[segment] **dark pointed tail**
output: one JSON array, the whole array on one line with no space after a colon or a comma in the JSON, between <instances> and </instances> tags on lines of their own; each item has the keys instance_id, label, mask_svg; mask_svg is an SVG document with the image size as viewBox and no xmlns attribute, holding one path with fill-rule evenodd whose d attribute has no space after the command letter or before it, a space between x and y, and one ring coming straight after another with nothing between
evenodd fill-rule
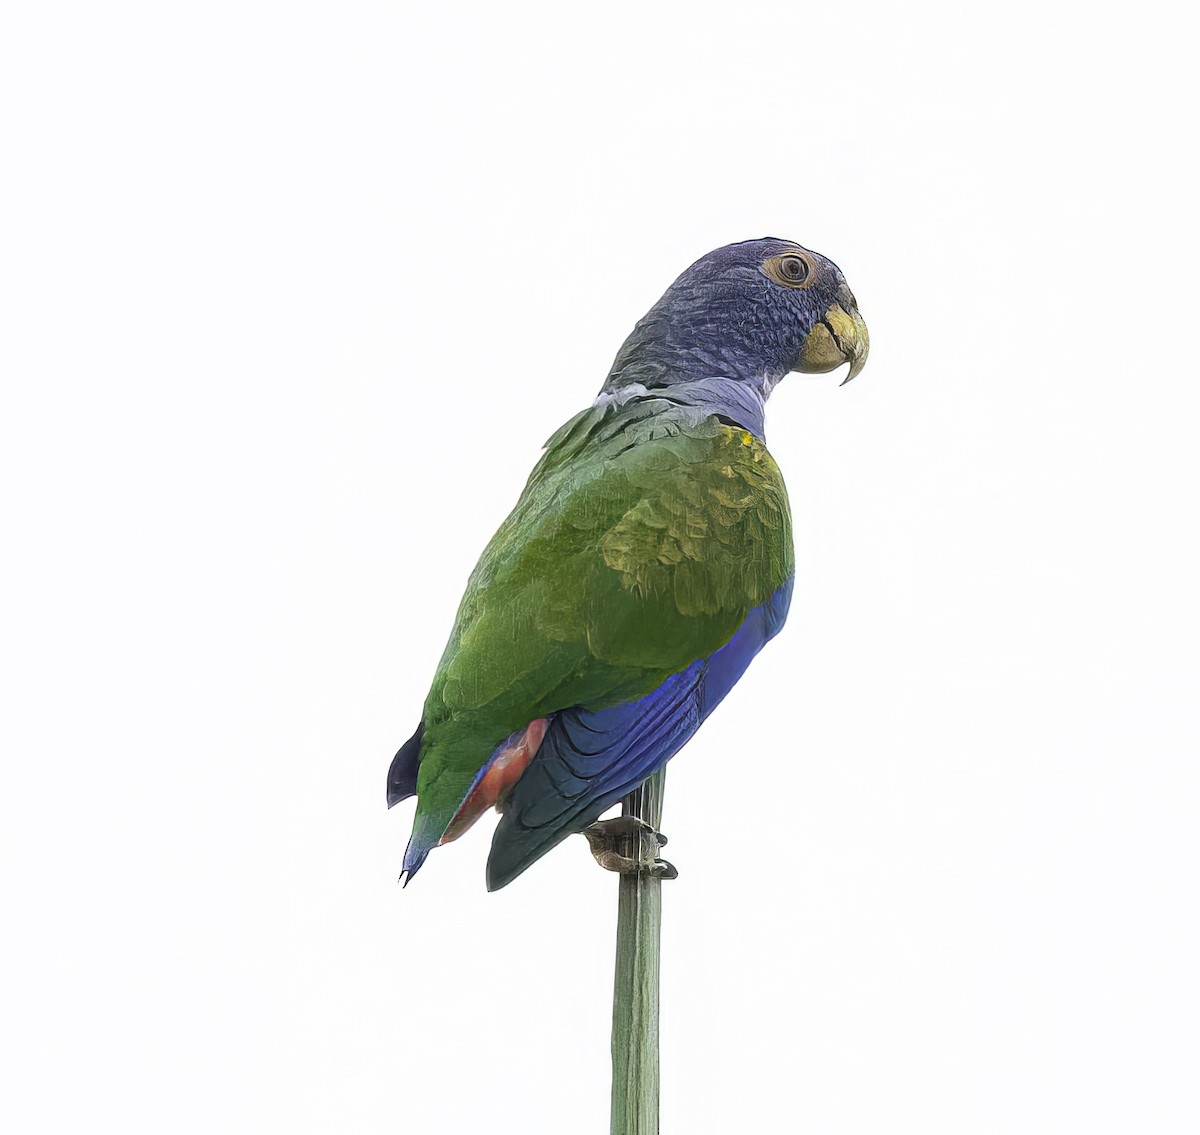
<instances>
[{"instance_id":1,"label":"dark pointed tail","mask_svg":"<svg viewBox=\"0 0 1200 1135\"><path fill-rule=\"evenodd\" d=\"M401 801L416 794L419 757L424 729L423 722L410 739L399 749L390 765L387 778L387 804L389 808Z\"/></svg>"}]
</instances>

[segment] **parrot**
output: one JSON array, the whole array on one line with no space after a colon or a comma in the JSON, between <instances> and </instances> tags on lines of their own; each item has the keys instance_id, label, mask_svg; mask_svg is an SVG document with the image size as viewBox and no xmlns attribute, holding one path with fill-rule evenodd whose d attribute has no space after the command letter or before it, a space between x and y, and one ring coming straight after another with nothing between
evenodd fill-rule
<instances>
[{"instance_id":1,"label":"parrot","mask_svg":"<svg viewBox=\"0 0 1200 1135\"><path fill-rule=\"evenodd\" d=\"M416 795L418 802L400 876L407 887L433 848L459 838L489 807L500 811L487 863L486 886L493 891L505 886L570 834L585 833L595 854L602 849L600 816L646 780L685 745L787 618L795 574L789 502L781 474L764 441L765 404L774 387L790 372L820 374L850 364L843 385L862 371L870 347L867 328L841 270L826 257L788 240L765 238L718 247L688 267L635 326L619 350L595 401L551 435L513 510L487 545L469 579L416 730L392 758L387 777L387 807Z\"/></svg>"}]
</instances>

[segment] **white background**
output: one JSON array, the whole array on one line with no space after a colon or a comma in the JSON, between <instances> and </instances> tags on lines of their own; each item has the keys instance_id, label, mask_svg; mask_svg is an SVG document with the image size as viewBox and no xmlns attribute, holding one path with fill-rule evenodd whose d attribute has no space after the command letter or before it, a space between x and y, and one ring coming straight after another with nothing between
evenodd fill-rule
<instances>
[{"instance_id":1,"label":"white background","mask_svg":"<svg viewBox=\"0 0 1200 1135\"><path fill-rule=\"evenodd\" d=\"M799 577L790 624L669 771L665 826L681 876L664 898L663 1131L668 1132L1196 1132L1198 1039L1196 457L1194 59L1169 6L1089 4L276 4L12 4L1 28L4 517L3 1108L11 1131L605 1133L615 884L573 839L500 894L482 885L492 818L430 861L407 891L395 885L413 804L384 810L385 767L412 730L468 572L552 430L593 397L624 334L682 268L714 245L771 234L799 240L842 265L873 333L872 359L859 380L789 378L769 405L768 440L792 490Z\"/></svg>"}]
</instances>

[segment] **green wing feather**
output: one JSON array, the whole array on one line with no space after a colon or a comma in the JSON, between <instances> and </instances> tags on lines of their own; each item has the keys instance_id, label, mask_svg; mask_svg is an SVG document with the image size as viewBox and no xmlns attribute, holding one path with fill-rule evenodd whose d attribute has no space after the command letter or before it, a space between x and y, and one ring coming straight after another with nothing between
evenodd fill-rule
<instances>
[{"instance_id":1,"label":"green wing feather","mask_svg":"<svg viewBox=\"0 0 1200 1135\"><path fill-rule=\"evenodd\" d=\"M419 778L417 828L436 839L460 806L477 772L500 742L535 719L575 705L597 710L639 697L727 642L753 608L767 599L794 571L789 509L781 474L760 439L711 417L697 421L666 400L648 399L625 406L594 406L568 422L549 442L515 509L494 536L473 572L426 702Z\"/></svg>"}]
</instances>

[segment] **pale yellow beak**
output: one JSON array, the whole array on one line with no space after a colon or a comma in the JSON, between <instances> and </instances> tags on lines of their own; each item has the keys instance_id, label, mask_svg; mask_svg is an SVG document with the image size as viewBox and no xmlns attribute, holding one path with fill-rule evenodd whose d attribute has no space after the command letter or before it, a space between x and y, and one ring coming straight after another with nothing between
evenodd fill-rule
<instances>
[{"instance_id":1,"label":"pale yellow beak","mask_svg":"<svg viewBox=\"0 0 1200 1135\"><path fill-rule=\"evenodd\" d=\"M848 310L836 302L830 306L822 320L815 325L805 341L798 370L804 373L825 373L849 362L850 368L843 385L858 375L865 366L869 350L869 335L867 327L856 307L851 303L847 304Z\"/></svg>"}]
</instances>

